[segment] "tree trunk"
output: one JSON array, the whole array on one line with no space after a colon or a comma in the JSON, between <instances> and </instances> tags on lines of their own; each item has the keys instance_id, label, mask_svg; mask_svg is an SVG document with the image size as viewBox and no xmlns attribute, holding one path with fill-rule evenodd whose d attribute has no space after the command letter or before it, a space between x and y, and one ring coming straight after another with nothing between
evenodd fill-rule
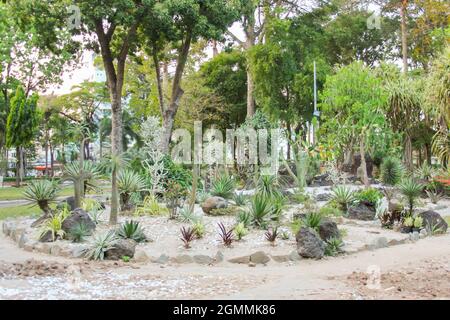
<instances>
[{"instance_id":1,"label":"tree trunk","mask_svg":"<svg viewBox=\"0 0 450 320\"><path fill-rule=\"evenodd\" d=\"M412 149L412 145L411 136L408 134L406 134L404 145L404 162L406 167L410 172L413 168Z\"/></svg>"},{"instance_id":2,"label":"tree trunk","mask_svg":"<svg viewBox=\"0 0 450 320\"><path fill-rule=\"evenodd\" d=\"M401 17L401 32L402 52L403 72L407 74L408 68L408 62L407 58L408 54L407 41L407 19L406 15L408 0L402 0L400 11Z\"/></svg>"},{"instance_id":3,"label":"tree trunk","mask_svg":"<svg viewBox=\"0 0 450 320\"><path fill-rule=\"evenodd\" d=\"M20 147L16 147L16 187L20 187L21 177L20 179L21 169L21 158Z\"/></svg>"},{"instance_id":4,"label":"tree trunk","mask_svg":"<svg viewBox=\"0 0 450 320\"><path fill-rule=\"evenodd\" d=\"M115 112L112 113L112 122L111 145L111 149L113 157L119 157L122 152L122 108L120 100L114 99L113 104ZM117 182L117 176L118 170L117 166L113 164L112 177L112 186L111 205L110 224L117 224L119 207L119 194Z\"/></svg>"},{"instance_id":5,"label":"tree trunk","mask_svg":"<svg viewBox=\"0 0 450 320\"><path fill-rule=\"evenodd\" d=\"M370 184L367 172L367 165L365 159L365 153L364 138L364 134L362 134L360 140L360 147L361 165L362 173L363 177L362 178L365 188L369 188L370 186Z\"/></svg>"},{"instance_id":6,"label":"tree trunk","mask_svg":"<svg viewBox=\"0 0 450 320\"><path fill-rule=\"evenodd\" d=\"M55 176L54 175L54 149L50 143L50 159L51 173L51 177Z\"/></svg>"},{"instance_id":7,"label":"tree trunk","mask_svg":"<svg viewBox=\"0 0 450 320\"><path fill-rule=\"evenodd\" d=\"M213 57L217 56L219 53L217 45L217 41L215 40L213 40L212 43Z\"/></svg>"},{"instance_id":8,"label":"tree trunk","mask_svg":"<svg viewBox=\"0 0 450 320\"><path fill-rule=\"evenodd\" d=\"M247 67L247 118L251 118L255 113L255 109L254 92L254 85L253 74L252 76L250 69L249 71L249 67Z\"/></svg>"}]
</instances>

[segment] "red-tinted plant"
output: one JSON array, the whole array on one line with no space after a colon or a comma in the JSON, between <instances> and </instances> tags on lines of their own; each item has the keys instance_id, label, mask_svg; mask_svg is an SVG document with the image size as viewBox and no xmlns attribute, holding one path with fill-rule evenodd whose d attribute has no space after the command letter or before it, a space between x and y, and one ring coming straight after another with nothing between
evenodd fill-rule
<instances>
[{"instance_id":1,"label":"red-tinted plant","mask_svg":"<svg viewBox=\"0 0 450 320\"><path fill-rule=\"evenodd\" d=\"M233 229L227 230L223 223L218 223L219 229L220 230L219 234L222 240L223 244L227 247L231 246L232 242L234 241L233 234Z\"/></svg>"}]
</instances>

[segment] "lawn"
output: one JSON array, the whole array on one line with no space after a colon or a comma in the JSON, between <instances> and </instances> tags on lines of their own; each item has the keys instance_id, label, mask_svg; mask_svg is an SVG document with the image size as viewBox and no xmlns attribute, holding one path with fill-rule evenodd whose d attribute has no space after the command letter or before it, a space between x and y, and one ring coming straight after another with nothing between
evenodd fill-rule
<instances>
[{"instance_id":1,"label":"lawn","mask_svg":"<svg viewBox=\"0 0 450 320\"><path fill-rule=\"evenodd\" d=\"M0 188L0 201L15 200L17 200L24 199L23 194L25 187L15 188L17 187L3 187L5 188ZM68 196L73 195L73 186L66 186L59 192L58 196Z\"/></svg>"},{"instance_id":2,"label":"lawn","mask_svg":"<svg viewBox=\"0 0 450 320\"><path fill-rule=\"evenodd\" d=\"M26 216L37 216L41 214L41 213L40 209L36 206L32 206L27 204L28 205L23 205L8 207L4 207L0 208L0 220L3 220L9 218L16 218Z\"/></svg>"}]
</instances>

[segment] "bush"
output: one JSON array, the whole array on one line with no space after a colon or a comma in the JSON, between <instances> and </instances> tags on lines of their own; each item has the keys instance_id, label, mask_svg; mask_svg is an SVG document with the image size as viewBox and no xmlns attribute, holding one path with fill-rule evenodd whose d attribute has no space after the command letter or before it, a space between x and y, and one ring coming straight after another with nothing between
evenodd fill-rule
<instances>
[{"instance_id":1,"label":"bush","mask_svg":"<svg viewBox=\"0 0 450 320\"><path fill-rule=\"evenodd\" d=\"M390 185L394 185L398 184L401 180L403 175L403 167L399 159L390 157L387 157L383 162L380 169L380 175L381 181L385 184Z\"/></svg>"},{"instance_id":2,"label":"bush","mask_svg":"<svg viewBox=\"0 0 450 320\"><path fill-rule=\"evenodd\" d=\"M237 222L237 224L239 224L241 223L246 227L250 226L252 222L252 218L251 213L245 210L240 210L237 214L236 218Z\"/></svg>"},{"instance_id":3,"label":"bush","mask_svg":"<svg viewBox=\"0 0 450 320\"><path fill-rule=\"evenodd\" d=\"M211 193L213 196L217 196L222 197L226 199L230 199L233 197L235 188L235 180L231 176L224 174L218 177L212 182Z\"/></svg>"},{"instance_id":4,"label":"bush","mask_svg":"<svg viewBox=\"0 0 450 320\"><path fill-rule=\"evenodd\" d=\"M152 216L159 215L164 215L168 213L168 212L167 208L159 204L158 199L153 195L149 195L147 196L146 196L142 204L136 209L134 214L137 216L141 216L148 215Z\"/></svg>"},{"instance_id":5,"label":"bush","mask_svg":"<svg viewBox=\"0 0 450 320\"><path fill-rule=\"evenodd\" d=\"M52 241L54 241L58 238L63 239L65 235L65 231L62 228L62 224L67 217L70 213L67 209L65 209L60 212L54 215L47 220L45 222L43 226L41 227L39 239L42 239L49 231L51 234Z\"/></svg>"},{"instance_id":6,"label":"bush","mask_svg":"<svg viewBox=\"0 0 450 320\"><path fill-rule=\"evenodd\" d=\"M319 213L323 216L325 217L328 216L333 216L338 217L343 215L343 212L338 208L331 206L324 206L319 209Z\"/></svg>"},{"instance_id":7,"label":"bush","mask_svg":"<svg viewBox=\"0 0 450 320\"><path fill-rule=\"evenodd\" d=\"M91 245L85 255L87 259L96 260L104 260L105 254L108 250L114 249L114 245L115 245L118 239L116 234L113 229L103 234L95 236Z\"/></svg>"},{"instance_id":8,"label":"bush","mask_svg":"<svg viewBox=\"0 0 450 320\"><path fill-rule=\"evenodd\" d=\"M374 188L366 188L356 193L355 197L357 201L368 204L372 206L376 206L377 202L381 199L383 198L383 194L381 192Z\"/></svg>"},{"instance_id":9,"label":"bush","mask_svg":"<svg viewBox=\"0 0 450 320\"><path fill-rule=\"evenodd\" d=\"M332 237L334 238L331 238L326 241L325 254L327 256L335 256L342 252L342 249L344 245L342 239Z\"/></svg>"},{"instance_id":10,"label":"bush","mask_svg":"<svg viewBox=\"0 0 450 320\"><path fill-rule=\"evenodd\" d=\"M140 223L132 220L128 221L127 221L121 225L117 231L117 236L120 238L127 239L131 239L137 242L143 242L147 241L147 239L144 233L144 231L140 225Z\"/></svg>"},{"instance_id":11,"label":"bush","mask_svg":"<svg viewBox=\"0 0 450 320\"><path fill-rule=\"evenodd\" d=\"M202 221L198 221L194 223L193 227L193 231L197 239L202 239L205 233L205 226L203 222Z\"/></svg>"},{"instance_id":12,"label":"bush","mask_svg":"<svg viewBox=\"0 0 450 320\"><path fill-rule=\"evenodd\" d=\"M348 208L355 202L354 192L350 190L350 188L343 186L337 186L332 190L332 194L330 202L337 204L337 205L341 211L347 212Z\"/></svg>"},{"instance_id":13,"label":"bush","mask_svg":"<svg viewBox=\"0 0 450 320\"><path fill-rule=\"evenodd\" d=\"M248 230L245 225L245 224L241 222L242 223L238 223L234 229L234 234L235 234L238 241L242 239L244 236L248 234Z\"/></svg>"},{"instance_id":14,"label":"bush","mask_svg":"<svg viewBox=\"0 0 450 320\"><path fill-rule=\"evenodd\" d=\"M81 222L77 224L69 231L69 238L75 243L83 242L85 238L91 235L92 233L85 223Z\"/></svg>"},{"instance_id":15,"label":"bush","mask_svg":"<svg viewBox=\"0 0 450 320\"><path fill-rule=\"evenodd\" d=\"M302 219L302 224L303 226L311 228L317 231L318 231L320 224L322 221L322 216L321 214L316 212L312 212L312 213L305 214L307 215Z\"/></svg>"}]
</instances>

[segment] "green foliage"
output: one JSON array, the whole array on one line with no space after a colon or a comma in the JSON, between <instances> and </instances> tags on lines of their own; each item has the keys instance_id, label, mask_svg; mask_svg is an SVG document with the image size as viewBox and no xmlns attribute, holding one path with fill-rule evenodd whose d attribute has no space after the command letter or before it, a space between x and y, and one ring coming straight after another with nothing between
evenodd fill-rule
<instances>
[{"instance_id":1,"label":"green foliage","mask_svg":"<svg viewBox=\"0 0 450 320\"><path fill-rule=\"evenodd\" d=\"M248 196L242 193L236 193L233 198L234 202L235 200L236 205L242 207L240 206L245 206L248 202Z\"/></svg>"},{"instance_id":2,"label":"green foliage","mask_svg":"<svg viewBox=\"0 0 450 320\"><path fill-rule=\"evenodd\" d=\"M322 216L320 213L316 212L310 212L312 213L307 213L305 217L302 220L302 226L308 227L313 229L317 231L322 221Z\"/></svg>"},{"instance_id":3,"label":"green foliage","mask_svg":"<svg viewBox=\"0 0 450 320\"><path fill-rule=\"evenodd\" d=\"M343 212L338 208L331 206L327 206L329 205L325 206L324 206L319 209L319 213L324 217L330 216L333 217L338 217L343 215Z\"/></svg>"},{"instance_id":4,"label":"green foliage","mask_svg":"<svg viewBox=\"0 0 450 320\"><path fill-rule=\"evenodd\" d=\"M204 223L200 220L199 220L194 223L192 228L195 235L197 239L202 239L205 234L205 227Z\"/></svg>"},{"instance_id":5,"label":"green foliage","mask_svg":"<svg viewBox=\"0 0 450 320\"><path fill-rule=\"evenodd\" d=\"M277 179L278 178L274 175L261 175L258 180L258 182L256 188L256 192L257 192L265 196L271 197L278 196L280 192L279 191L278 189L279 187Z\"/></svg>"},{"instance_id":6,"label":"green foliage","mask_svg":"<svg viewBox=\"0 0 450 320\"><path fill-rule=\"evenodd\" d=\"M417 217L415 217L414 222L414 228L421 228L423 225L423 218L419 216Z\"/></svg>"},{"instance_id":7,"label":"green foliage","mask_svg":"<svg viewBox=\"0 0 450 320\"><path fill-rule=\"evenodd\" d=\"M361 190L356 193L355 197L357 201L366 203L370 205L375 206L379 200L383 198L383 194L381 192L374 188L366 188L362 190Z\"/></svg>"},{"instance_id":8,"label":"green foliage","mask_svg":"<svg viewBox=\"0 0 450 320\"><path fill-rule=\"evenodd\" d=\"M59 189L59 185L57 181L41 180L35 180L30 182L23 192L23 196L28 200L35 203L35 205L38 205L40 209L46 213L50 210L49 206L51 202L54 202L57 196Z\"/></svg>"},{"instance_id":9,"label":"green foliage","mask_svg":"<svg viewBox=\"0 0 450 320\"><path fill-rule=\"evenodd\" d=\"M423 162L422 165L415 169L414 174L417 178L422 179L427 181L431 181L432 179L436 174L436 172L434 168L426 162Z\"/></svg>"},{"instance_id":10,"label":"green foliage","mask_svg":"<svg viewBox=\"0 0 450 320\"><path fill-rule=\"evenodd\" d=\"M407 178L403 180L399 186L400 191L404 198L408 206L409 211L409 215L412 215L414 207L416 203L418 197L420 196L423 189L423 185L417 182L412 178Z\"/></svg>"},{"instance_id":11,"label":"green foliage","mask_svg":"<svg viewBox=\"0 0 450 320\"><path fill-rule=\"evenodd\" d=\"M141 216L150 215L150 216L163 215L167 214L168 212L167 208L159 204L158 199L153 195L150 195L146 196L142 204L137 207L134 214L137 216Z\"/></svg>"},{"instance_id":12,"label":"green foliage","mask_svg":"<svg viewBox=\"0 0 450 320\"><path fill-rule=\"evenodd\" d=\"M256 225L256 226L264 228L269 220L272 218L271 216L273 212L273 207L271 203L271 198L262 194L257 193L251 198L250 205L250 213L252 220L252 224Z\"/></svg>"},{"instance_id":13,"label":"green foliage","mask_svg":"<svg viewBox=\"0 0 450 320\"><path fill-rule=\"evenodd\" d=\"M95 235L93 241L88 249L85 254L86 258L93 260L104 260L106 251L113 249L118 239L115 230L110 230L102 234Z\"/></svg>"},{"instance_id":14,"label":"green foliage","mask_svg":"<svg viewBox=\"0 0 450 320\"><path fill-rule=\"evenodd\" d=\"M194 223L198 222L200 218L197 216L195 214L191 209L189 206L185 206L179 211L178 218L181 222L186 223Z\"/></svg>"},{"instance_id":15,"label":"green foliage","mask_svg":"<svg viewBox=\"0 0 450 320\"><path fill-rule=\"evenodd\" d=\"M122 256L121 258L123 262L127 263L130 262L131 258L128 256Z\"/></svg>"},{"instance_id":16,"label":"green foliage","mask_svg":"<svg viewBox=\"0 0 450 320\"><path fill-rule=\"evenodd\" d=\"M54 215L47 220L45 222L43 226L41 227L39 239L40 239L50 231L51 235L52 241L54 241L58 238L63 239L65 235L65 231L62 228L62 224L67 216L67 212L63 211Z\"/></svg>"},{"instance_id":17,"label":"green foliage","mask_svg":"<svg viewBox=\"0 0 450 320\"><path fill-rule=\"evenodd\" d=\"M117 176L117 183L120 194L121 203L123 208L128 208L130 200L131 194L145 190L145 182L143 178L137 173L133 171L129 170L120 170Z\"/></svg>"},{"instance_id":18,"label":"green foliage","mask_svg":"<svg viewBox=\"0 0 450 320\"><path fill-rule=\"evenodd\" d=\"M332 194L330 202L333 202L337 204L340 210L344 211L342 212L347 212L348 208L356 201L354 193L350 188L343 186L337 186L332 190Z\"/></svg>"},{"instance_id":19,"label":"green foliage","mask_svg":"<svg viewBox=\"0 0 450 320\"><path fill-rule=\"evenodd\" d=\"M236 216L237 225L241 223L246 227L250 226L252 222L252 216L250 212L246 210L239 210Z\"/></svg>"},{"instance_id":20,"label":"green foliage","mask_svg":"<svg viewBox=\"0 0 450 320\"><path fill-rule=\"evenodd\" d=\"M406 227L412 227L414 224L414 218L411 216L407 217L406 217L403 222L403 225Z\"/></svg>"},{"instance_id":21,"label":"green foliage","mask_svg":"<svg viewBox=\"0 0 450 320\"><path fill-rule=\"evenodd\" d=\"M325 254L327 256L335 256L342 252L342 247L343 249L344 244L341 238L337 238L333 237L334 238L331 238L326 241Z\"/></svg>"},{"instance_id":22,"label":"green foliage","mask_svg":"<svg viewBox=\"0 0 450 320\"><path fill-rule=\"evenodd\" d=\"M139 243L140 242L146 242L147 240L143 229L140 225L140 223L136 221L131 220L123 223L119 228L116 233L119 238L127 239L131 239Z\"/></svg>"},{"instance_id":23,"label":"green foliage","mask_svg":"<svg viewBox=\"0 0 450 320\"><path fill-rule=\"evenodd\" d=\"M211 191L211 195L216 196L222 197L226 199L229 199L233 197L235 188L235 182L234 178L228 175L224 174L223 174L219 176L212 182Z\"/></svg>"},{"instance_id":24,"label":"green foliage","mask_svg":"<svg viewBox=\"0 0 450 320\"><path fill-rule=\"evenodd\" d=\"M381 177L381 181L385 184L390 185L396 185L401 181L403 174L403 167L399 159L391 157L389 157L384 159L380 168Z\"/></svg>"},{"instance_id":25,"label":"green foliage","mask_svg":"<svg viewBox=\"0 0 450 320\"><path fill-rule=\"evenodd\" d=\"M233 230L236 237L238 241L242 240L242 238L248 234L248 230L244 222L240 222L235 226Z\"/></svg>"},{"instance_id":26,"label":"green foliage","mask_svg":"<svg viewBox=\"0 0 450 320\"><path fill-rule=\"evenodd\" d=\"M69 239L70 239L75 243L83 242L84 241L86 237L90 236L92 233L85 223L81 222L77 224L69 231Z\"/></svg>"},{"instance_id":27,"label":"green foliage","mask_svg":"<svg viewBox=\"0 0 450 320\"><path fill-rule=\"evenodd\" d=\"M303 225L303 223L302 219L294 219L290 225L292 233L295 235L297 235Z\"/></svg>"}]
</instances>

